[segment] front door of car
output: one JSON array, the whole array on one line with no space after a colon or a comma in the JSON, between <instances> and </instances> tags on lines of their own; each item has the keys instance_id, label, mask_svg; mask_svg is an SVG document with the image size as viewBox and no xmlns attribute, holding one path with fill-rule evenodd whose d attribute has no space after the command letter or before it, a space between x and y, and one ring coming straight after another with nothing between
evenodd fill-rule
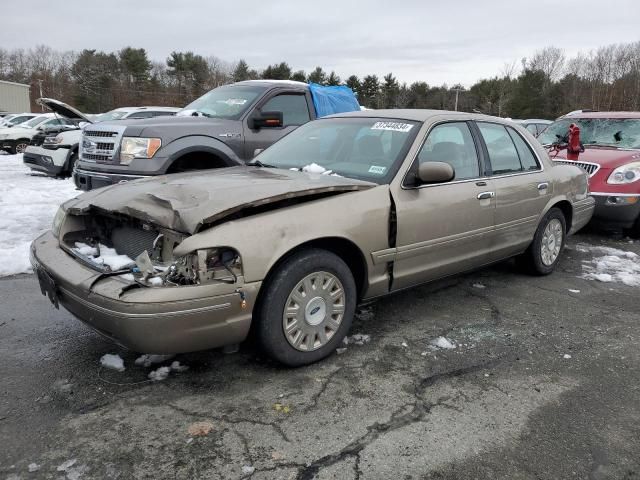
<instances>
[{"instance_id":1,"label":"front door of car","mask_svg":"<svg viewBox=\"0 0 640 480\"><path fill-rule=\"evenodd\" d=\"M551 197L553 185L549 181L547 173L543 171L541 164L524 138L513 128L499 124L487 122L477 122L478 129L486 147L485 152L489 158L496 195L495 240L493 255L495 260L516 254L525 249L533 239L542 212Z\"/></svg>"},{"instance_id":2,"label":"front door of car","mask_svg":"<svg viewBox=\"0 0 640 480\"><path fill-rule=\"evenodd\" d=\"M467 122L450 122L437 125L430 131L410 171L414 173L421 162L447 162L454 168L456 175L451 182L424 185L412 184L411 178L405 179L405 185L394 193L397 220L396 255L394 260L392 289L396 290L439 278L479 266L486 263L492 242L495 204L493 181L485 177L479 152Z\"/></svg>"},{"instance_id":3,"label":"front door of car","mask_svg":"<svg viewBox=\"0 0 640 480\"><path fill-rule=\"evenodd\" d=\"M249 116L244 125L245 133L245 140L244 159L248 161L253 158L256 150L263 150L302 124L307 123L310 119L310 114L305 93L301 91L300 93L279 93L267 99L259 104ZM250 128L250 121L251 115L261 112L282 112L283 116L283 122L282 126L276 127L265 127L258 129L254 129Z\"/></svg>"}]
</instances>

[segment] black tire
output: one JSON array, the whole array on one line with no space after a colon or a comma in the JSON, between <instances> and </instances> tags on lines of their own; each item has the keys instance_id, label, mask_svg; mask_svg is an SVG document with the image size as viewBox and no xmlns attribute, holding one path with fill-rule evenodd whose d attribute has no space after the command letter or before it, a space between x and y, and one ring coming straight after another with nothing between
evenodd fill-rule
<instances>
[{"instance_id":1,"label":"black tire","mask_svg":"<svg viewBox=\"0 0 640 480\"><path fill-rule=\"evenodd\" d=\"M255 331L257 340L266 354L285 365L295 367L314 363L330 355L341 343L351 326L357 301L357 291L352 272L342 259L329 251L318 249L307 249L292 255L282 263L264 286L261 295L261 300L257 308L255 319L257 323ZM318 272L325 272L335 277L342 285L344 292L344 312L339 326L325 344L314 350L300 351L290 344L284 330L283 318L287 301L297 285L307 277ZM324 315L323 323L328 318Z\"/></svg>"},{"instance_id":2,"label":"black tire","mask_svg":"<svg viewBox=\"0 0 640 480\"><path fill-rule=\"evenodd\" d=\"M627 234L632 238L636 239L640 239L640 215L639 215L634 224L629 230L628 228Z\"/></svg>"},{"instance_id":3,"label":"black tire","mask_svg":"<svg viewBox=\"0 0 640 480\"><path fill-rule=\"evenodd\" d=\"M548 275L554 271L558 263L565 245L567 232L565 216L560 209L554 207L549 210L540 223L537 229L531 244L525 252L516 259L518 264L528 273L534 275ZM548 225L553 222L555 224L556 220L560 222L561 228L561 239L559 252L552 263L544 263L542 251L542 242Z\"/></svg>"},{"instance_id":4,"label":"black tire","mask_svg":"<svg viewBox=\"0 0 640 480\"><path fill-rule=\"evenodd\" d=\"M26 148L29 144L29 139L18 139L20 140L16 140L10 148L10 153L12 154L23 153Z\"/></svg>"},{"instance_id":5,"label":"black tire","mask_svg":"<svg viewBox=\"0 0 640 480\"><path fill-rule=\"evenodd\" d=\"M67 163L66 171L66 175L68 176L72 176L75 165L78 159L78 154L77 152L73 152Z\"/></svg>"}]
</instances>

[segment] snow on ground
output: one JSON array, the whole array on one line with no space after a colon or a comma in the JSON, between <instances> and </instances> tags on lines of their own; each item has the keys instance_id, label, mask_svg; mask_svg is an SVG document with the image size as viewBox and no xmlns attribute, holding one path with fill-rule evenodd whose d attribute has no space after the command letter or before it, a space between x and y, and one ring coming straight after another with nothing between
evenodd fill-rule
<instances>
[{"instance_id":1,"label":"snow on ground","mask_svg":"<svg viewBox=\"0 0 640 480\"><path fill-rule=\"evenodd\" d=\"M32 272L29 260L29 248L31 241L42 232L50 228L54 216L60 204L79 194L71 179L62 180L31 173L30 169L22 164L22 154L16 155L0 155L0 246L0 277L15 274Z\"/></svg>"},{"instance_id":2,"label":"snow on ground","mask_svg":"<svg viewBox=\"0 0 640 480\"><path fill-rule=\"evenodd\" d=\"M168 354L164 355L158 354L144 354L140 356L135 360L135 365L140 365L145 367L149 367L155 364L162 363L174 357L174 354Z\"/></svg>"},{"instance_id":3,"label":"snow on ground","mask_svg":"<svg viewBox=\"0 0 640 480\"><path fill-rule=\"evenodd\" d=\"M100 363L103 367L115 370L122 372L125 370L124 363L123 359L119 355L115 354L105 354L100 358Z\"/></svg>"},{"instance_id":4,"label":"snow on ground","mask_svg":"<svg viewBox=\"0 0 640 480\"><path fill-rule=\"evenodd\" d=\"M456 347L455 343L445 337L441 336L432 340L430 343L432 346L443 349L455 349Z\"/></svg>"},{"instance_id":5,"label":"snow on ground","mask_svg":"<svg viewBox=\"0 0 640 480\"><path fill-rule=\"evenodd\" d=\"M636 253L609 247L580 244L576 248L579 252L588 253L601 254L583 262L583 273L582 277L589 280L595 280L606 283L611 282L622 283L629 286L640 286L640 256Z\"/></svg>"}]
</instances>

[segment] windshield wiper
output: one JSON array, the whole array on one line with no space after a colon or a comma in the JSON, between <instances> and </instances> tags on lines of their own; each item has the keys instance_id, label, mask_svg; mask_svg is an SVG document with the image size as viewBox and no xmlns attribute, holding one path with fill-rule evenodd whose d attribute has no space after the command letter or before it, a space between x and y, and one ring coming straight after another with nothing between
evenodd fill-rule
<instances>
[{"instance_id":1,"label":"windshield wiper","mask_svg":"<svg viewBox=\"0 0 640 480\"><path fill-rule=\"evenodd\" d=\"M269 164L266 164L262 162L259 160L255 160L249 163L248 164L248 165L260 167L265 168L278 168L277 166Z\"/></svg>"}]
</instances>

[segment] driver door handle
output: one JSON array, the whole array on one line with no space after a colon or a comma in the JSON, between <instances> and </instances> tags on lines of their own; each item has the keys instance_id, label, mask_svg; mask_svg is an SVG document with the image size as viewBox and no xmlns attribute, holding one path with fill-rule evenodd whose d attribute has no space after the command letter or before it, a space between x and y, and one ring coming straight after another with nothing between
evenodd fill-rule
<instances>
[{"instance_id":1,"label":"driver door handle","mask_svg":"<svg viewBox=\"0 0 640 480\"><path fill-rule=\"evenodd\" d=\"M542 182L537 185L537 189L540 190L544 190L548 188L549 187L549 183L547 182Z\"/></svg>"},{"instance_id":2,"label":"driver door handle","mask_svg":"<svg viewBox=\"0 0 640 480\"><path fill-rule=\"evenodd\" d=\"M477 195L477 199L479 200L490 199L495 197L495 192L491 191L485 191L487 192L482 192Z\"/></svg>"}]
</instances>

